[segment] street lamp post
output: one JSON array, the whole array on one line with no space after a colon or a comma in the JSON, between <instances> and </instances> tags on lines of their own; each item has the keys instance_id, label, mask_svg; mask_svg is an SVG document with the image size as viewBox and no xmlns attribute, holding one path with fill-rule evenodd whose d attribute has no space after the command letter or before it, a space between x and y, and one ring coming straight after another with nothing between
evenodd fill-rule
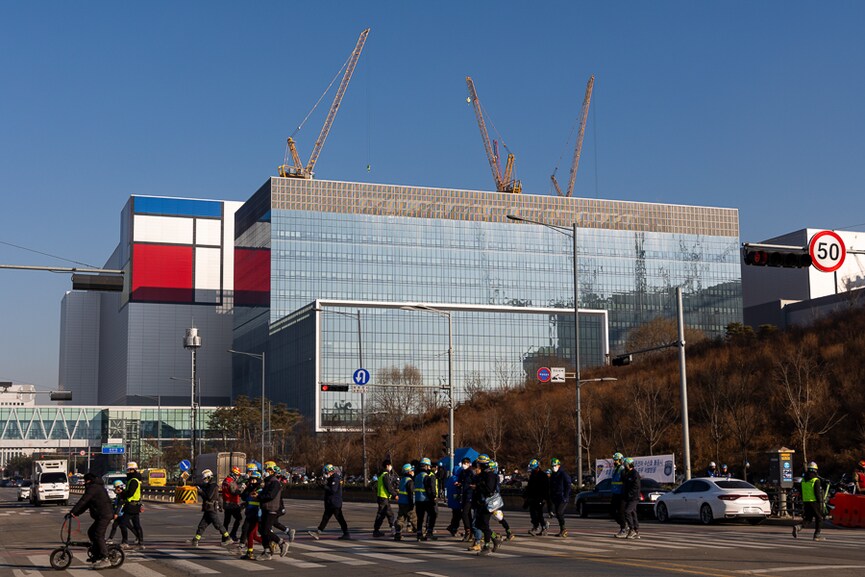
<instances>
[{"instance_id":1,"label":"street lamp post","mask_svg":"<svg viewBox=\"0 0 865 577\"><path fill-rule=\"evenodd\" d=\"M448 324L448 400L449 417L448 420L449 425L448 442L449 464L449 472L453 472L454 464L454 399L453 378L454 356L453 340L452 317L451 312L441 310L422 304L400 307L406 310L414 310L427 312L447 318Z\"/></svg>"},{"instance_id":2,"label":"street lamp post","mask_svg":"<svg viewBox=\"0 0 865 577\"><path fill-rule=\"evenodd\" d=\"M577 482L578 489L583 487L582 444L581 401L580 372L580 339L579 316L578 250L577 227L576 220L570 228L550 224L509 214L507 218L512 221L529 223L543 226L571 238L573 243L573 272L574 324L575 336L573 358L574 356L575 375L576 452Z\"/></svg>"},{"instance_id":3,"label":"street lamp post","mask_svg":"<svg viewBox=\"0 0 865 577\"><path fill-rule=\"evenodd\" d=\"M229 348L228 353L235 354L255 358L261 360L261 437L260 441L261 459L262 467L265 460L265 377L265 352L263 351L259 354L233 350Z\"/></svg>"},{"instance_id":4,"label":"street lamp post","mask_svg":"<svg viewBox=\"0 0 865 577\"><path fill-rule=\"evenodd\" d=\"M183 346L191 351L191 403L190 424L191 462L194 470L195 469L196 439L197 417L196 397L196 391L197 349L202 346L201 338L198 334L198 329L194 327L186 329L186 334L183 340Z\"/></svg>"}]
</instances>

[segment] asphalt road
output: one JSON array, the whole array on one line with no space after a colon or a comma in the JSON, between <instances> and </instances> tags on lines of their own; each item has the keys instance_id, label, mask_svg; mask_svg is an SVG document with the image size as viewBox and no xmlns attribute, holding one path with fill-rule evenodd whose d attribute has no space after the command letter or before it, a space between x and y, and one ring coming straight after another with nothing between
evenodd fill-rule
<instances>
[{"instance_id":1,"label":"asphalt road","mask_svg":"<svg viewBox=\"0 0 865 577\"><path fill-rule=\"evenodd\" d=\"M827 528L825 542L812 542L809 531L797 541L791 537L790 522L771 521L757 527L732 521L709 526L682 523L662 524L644 520L639 541L614 540L615 524L606 518L568 519L569 538L539 537L528 536L529 520L525 512L508 512L507 517L518 538L504 544L498 552L483 558L465 550L465 546L441 530L436 542L394 541L388 538L372 539L371 532L375 509L372 504L346 504L344 511L354 538L349 542L335 539L341 534L333 520L320 541L315 541L304 532L318 523L323 509L320 501L287 501L288 515L281 520L298 529L298 537L287 556L269 561L248 561L219 546L215 530L208 529L198 550L188 544L201 514L196 506L147 503L142 518L148 547L143 551L130 553L123 567L104 571L119 577L185 577L191 575L236 575L240 571L263 572L275 576L284 573L309 577L330 576L333 570L360 577L404 576L444 577L485 576L543 577L564 575L658 577L681 575L741 576L760 575L781 577L830 574L834 577L865 576L865 530ZM16 502L14 489L0 489L0 577L38 577L52 575L82 576L92 574L84 562L85 550L76 548L74 564L66 571L52 571L47 558L57 543L66 507L48 506L37 508ZM439 527L444 527L449 519L449 511L439 517ZM90 519L85 516L80 527L85 531Z\"/></svg>"}]
</instances>

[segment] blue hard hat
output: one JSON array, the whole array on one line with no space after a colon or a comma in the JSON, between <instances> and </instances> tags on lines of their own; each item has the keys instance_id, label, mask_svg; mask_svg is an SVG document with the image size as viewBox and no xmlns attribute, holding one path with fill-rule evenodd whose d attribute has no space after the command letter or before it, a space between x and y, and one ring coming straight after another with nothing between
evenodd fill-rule
<instances>
[{"instance_id":1,"label":"blue hard hat","mask_svg":"<svg viewBox=\"0 0 865 577\"><path fill-rule=\"evenodd\" d=\"M403 465L402 470L405 474L406 473L413 471L413 466L409 463L407 463Z\"/></svg>"},{"instance_id":2,"label":"blue hard hat","mask_svg":"<svg viewBox=\"0 0 865 577\"><path fill-rule=\"evenodd\" d=\"M420 464L426 466L431 466L431 461L429 458L425 457L421 459Z\"/></svg>"},{"instance_id":3,"label":"blue hard hat","mask_svg":"<svg viewBox=\"0 0 865 577\"><path fill-rule=\"evenodd\" d=\"M537 459L533 459L529 462L528 467L529 469L533 470L538 468L540 464L538 460Z\"/></svg>"}]
</instances>

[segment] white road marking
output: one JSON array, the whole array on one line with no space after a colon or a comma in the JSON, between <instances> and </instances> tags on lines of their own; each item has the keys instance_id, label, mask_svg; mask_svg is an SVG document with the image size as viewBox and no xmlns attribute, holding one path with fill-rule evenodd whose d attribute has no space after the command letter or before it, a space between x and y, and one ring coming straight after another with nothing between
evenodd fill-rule
<instances>
[{"instance_id":1,"label":"white road marking","mask_svg":"<svg viewBox=\"0 0 865 577\"><path fill-rule=\"evenodd\" d=\"M788 567L790 566L763 569L749 570L740 570L736 573L747 574L753 574L755 575L769 573L789 572L812 571L830 570L851 569L865 569L865 565L816 565L812 566L802 566Z\"/></svg>"}]
</instances>

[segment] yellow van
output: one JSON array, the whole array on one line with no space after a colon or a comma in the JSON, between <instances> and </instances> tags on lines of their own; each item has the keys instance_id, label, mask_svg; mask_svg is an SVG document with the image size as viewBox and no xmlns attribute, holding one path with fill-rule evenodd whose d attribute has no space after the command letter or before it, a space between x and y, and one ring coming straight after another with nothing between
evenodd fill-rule
<instances>
[{"instance_id":1,"label":"yellow van","mask_svg":"<svg viewBox=\"0 0 865 577\"><path fill-rule=\"evenodd\" d=\"M141 471L144 485L155 487L162 487L166 486L167 478L167 470L160 468L148 468Z\"/></svg>"}]
</instances>

